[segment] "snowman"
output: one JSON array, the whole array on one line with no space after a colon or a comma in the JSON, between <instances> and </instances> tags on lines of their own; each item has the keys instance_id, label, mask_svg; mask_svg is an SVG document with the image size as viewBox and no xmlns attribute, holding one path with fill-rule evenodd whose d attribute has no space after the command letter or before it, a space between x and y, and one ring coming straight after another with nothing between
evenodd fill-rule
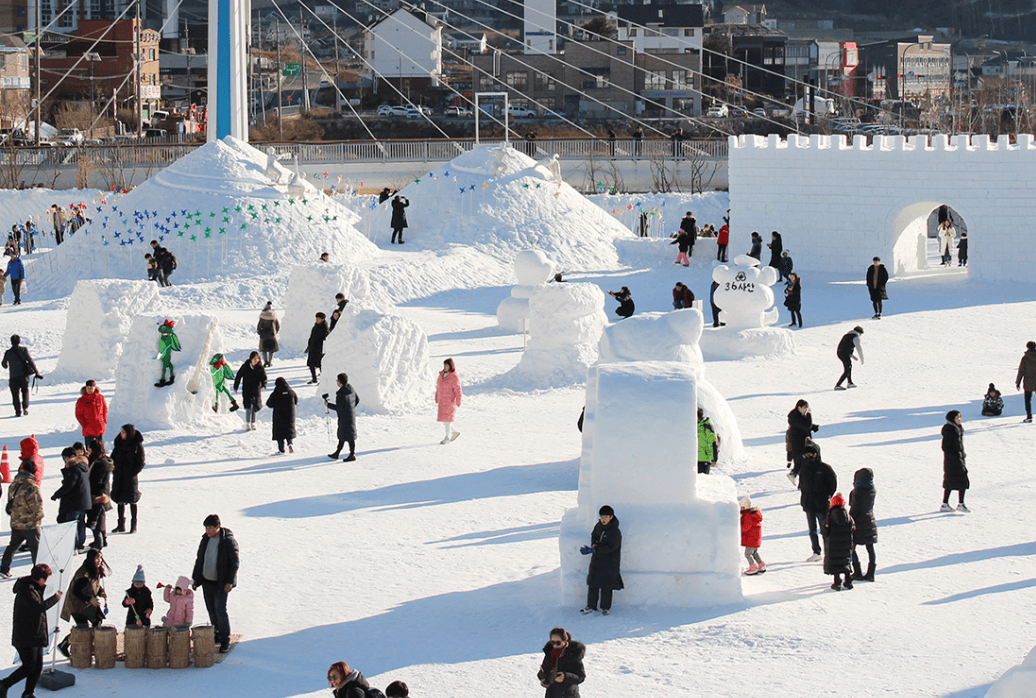
<instances>
[{"instance_id":1,"label":"snowman","mask_svg":"<svg viewBox=\"0 0 1036 698\"><path fill-rule=\"evenodd\" d=\"M763 328L778 322L779 310L774 306L774 293L771 287L778 281L778 271L768 266L759 268L760 261L747 255L738 255L734 261L734 266L720 265L713 269L713 278L719 285L714 294L714 304L722 310L721 320L726 323L728 332L754 328Z\"/></svg>"}]
</instances>

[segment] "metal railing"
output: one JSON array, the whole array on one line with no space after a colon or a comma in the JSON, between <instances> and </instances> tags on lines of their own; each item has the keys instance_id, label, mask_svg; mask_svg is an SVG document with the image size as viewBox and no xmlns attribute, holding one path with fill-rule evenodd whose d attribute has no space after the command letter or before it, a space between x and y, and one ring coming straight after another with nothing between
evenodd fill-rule
<instances>
[{"instance_id":1,"label":"metal railing","mask_svg":"<svg viewBox=\"0 0 1036 698\"><path fill-rule=\"evenodd\" d=\"M262 150L271 148L285 160L298 158L301 165L313 164L402 161L427 162L446 162L476 147L473 139L428 139L323 143L284 143L252 144ZM726 139L687 139L678 144L669 140L591 139L557 139L545 138L533 140L512 140L511 145L537 159L557 154L560 160L586 160L592 158L633 160L664 157L701 158L722 160L727 158L728 146ZM116 163L121 167L165 167L198 148L201 144L129 144L121 145L34 148L30 147L0 148L0 166L16 162L21 165L64 167L77 166L84 158L95 164ZM486 145L502 142L482 139L481 144Z\"/></svg>"}]
</instances>

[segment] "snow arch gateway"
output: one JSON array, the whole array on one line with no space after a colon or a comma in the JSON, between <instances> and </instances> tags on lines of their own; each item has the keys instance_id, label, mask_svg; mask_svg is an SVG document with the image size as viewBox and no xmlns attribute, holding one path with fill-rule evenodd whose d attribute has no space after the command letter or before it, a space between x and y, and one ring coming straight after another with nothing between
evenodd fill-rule
<instances>
[{"instance_id":1,"label":"snow arch gateway","mask_svg":"<svg viewBox=\"0 0 1036 698\"><path fill-rule=\"evenodd\" d=\"M1029 233L1029 204L1036 190L1036 141L1031 134L1021 134L1013 144L1008 137L969 136L877 136L870 145L859 135L849 144L844 136L740 136L731 138L729 160L732 246L749 248L751 231L759 231L766 240L770 230L781 231L798 271L862 273L875 255L885 260L892 275L917 269L916 237L911 223L943 203L950 204L969 224L969 277L986 280L1031 282L1036 271L1036 238Z\"/></svg>"}]
</instances>

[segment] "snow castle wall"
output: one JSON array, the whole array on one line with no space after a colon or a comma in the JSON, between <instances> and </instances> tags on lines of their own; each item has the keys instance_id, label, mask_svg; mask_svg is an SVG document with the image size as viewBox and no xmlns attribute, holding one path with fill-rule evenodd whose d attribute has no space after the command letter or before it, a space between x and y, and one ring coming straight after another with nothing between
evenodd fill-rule
<instances>
[{"instance_id":1,"label":"snow castle wall","mask_svg":"<svg viewBox=\"0 0 1036 698\"><path fill-rule=\"evenodd\" d=\"M986 698L1033 698L1036 694L1036 648L1032 649L1020 665L1013 666L994 683L986 694Z\"/></svg>"},{"instance_id":2,"label":"snow castle wall","mask_svg":"<svg viewBox=\"0 0 1036 698\"><path fill-rule=\"evenodd\" d=\"M596 365L590 371L583 441L591 440L592 463L580 463L579 506L564 513L559 540L561 554L563 604L580 604L585 597L589 557L579 554L579 547L587 544L599 507L607 503L614 508L623 532L622 573L625 588L619 595L620 603L691 607L736 603L743 600L739 568L739 515L733 479L716 473L699 477L696 468L697 439L695 430L672 429L672 424L696 424L697 370L687 362L638 362Z\"/></svg>"},{"instance_id":3,"label":"snow castle wall","mask_svg":"<svg viewBox=\"0 0 1036 698\"><path fill-rule=\"evenodd\" d=\"M780 230L794 250L795 270L863 274L873 255L881 257L892 275L917 269L917 238L922 231L911 223L944 203L958 211L967 223L969 234L969 277L990 281L1031 282L1036 258L1036 239L1028 233L1028 203L1036 186L1036 140L1032 134L1019 134L1014 145L1005 134L994 141L987 136L876 136L870 146L862 135L847 143L845 136L739 136L730 139L729 161L732 249L748 248L750 232Z\"/></svg>"},{"instance_id":4,"label":"snow castle wall","mask_svg":"<svg viewBox=\"0 0 1036 698\"><path fill-rule=\"evenodd\" d=\"M109 406L109 423L117 426L130 422L143 431L188 426L219 431L241 426L241 417L224 413L227 405L221 405L220 414L215 414L212 409L215 394L208 363L213 354L224 352L224 345L217 318L208 315L171 313L160 315L139 315L133 318L115 372L115 391ZM174 320L174 331L180 341L181 351L171 353L176 382L160 389L154 386L161 376L162 364L158 357L159 326L167 319Z\"/></svg>"},{"instance_id":5,"label":"snow castle wall","mask_svg":"<svg viewBox=\"0 0 1036 698\"><path fill-rule=\"evenodd\" d=\"M341 371L346 373L360 400L359 409L370 412L385 413L404 409L421 401L427 403L435 392L434 371L430 368L427 336L417 323L382 306L368 304L361 301L348 303L334 331L326 339L318 393L332 396L337 392L336 377Z\"/></svg>"},{"instance_id":6,"label":"snow castle wall","mask_svg":"<svg viewBox=\"0 0 1036 698\"><path fill-rule=\"evenodd\" d=\"M105 380L113 376L135 315L155 310L159 303L158 285L152 281L97 280L99 281L78 281L71 297L66 316L66 327L56 367L49 379L84 381L88 379Z\"/></svg>"},{"instance_id":7,"label":"snow castle wall","mask_svg":"<svg viewBox=\"0 0 1036 698\"><path fill-rule=\"evenodd\" d=\"M281 349L294 354L300 354L305 350L317 312L325 312L328 324L336 307L335 295L341 291L349 301L371 299L371 289L368 274L358 268L325 263L292 267L288 281L288 287L284 297L285 310L278 339Z\"/></svg>"}]
</instances>

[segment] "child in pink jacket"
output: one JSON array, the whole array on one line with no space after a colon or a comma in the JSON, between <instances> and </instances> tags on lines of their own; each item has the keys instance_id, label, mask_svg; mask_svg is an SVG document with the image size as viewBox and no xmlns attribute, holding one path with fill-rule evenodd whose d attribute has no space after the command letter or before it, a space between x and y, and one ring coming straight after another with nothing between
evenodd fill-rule
<instances>
[{"instance_id":1,"label":"child in pink jacket","mask_svg":"<svg viewBox=\"0 0 1036 698\"><path fill-rule=\"evenodd\" d=\"M170 604L169 610L163 621L164 627L171 627L177 625L191 625L193 621L194 591L190 588L190 580L185 576L180 576L175 586L168 585L164 587L163 597L166 602Z\"/></svg>"}]
</instances>

